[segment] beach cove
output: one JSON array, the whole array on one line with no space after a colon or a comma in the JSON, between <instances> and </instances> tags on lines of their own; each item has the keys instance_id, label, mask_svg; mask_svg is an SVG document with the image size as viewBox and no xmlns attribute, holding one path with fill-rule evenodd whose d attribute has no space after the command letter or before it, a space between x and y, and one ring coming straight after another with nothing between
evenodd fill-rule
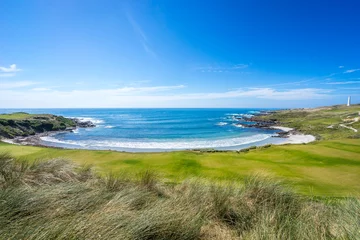
<instances>
[{"instance_id":1,"label":"beach cove","mask_svg":"<svg viewBox=\"0 0 360 240\"><path fill-rule=\"evenodd\" d=\"M193 149L238 150L253 146L260 146L269 144L300 143L312 142L315 138L307 138L298 133L280 138L278 132L289 132L277 127L263 127L253 126L254 122L251 118L257 115L264 114L269 110L259 109L44 109L7 109L0 112L7 113L18 111L24 111L34 114L49 113L78 119L78 122L91 122L95 127L88 128L75 128L68 131L47 132L42 134L13 140L7 138L6 142L55 147L79 149L97 149L136 152L151 152Z\"/></svg>"}]
</instances>

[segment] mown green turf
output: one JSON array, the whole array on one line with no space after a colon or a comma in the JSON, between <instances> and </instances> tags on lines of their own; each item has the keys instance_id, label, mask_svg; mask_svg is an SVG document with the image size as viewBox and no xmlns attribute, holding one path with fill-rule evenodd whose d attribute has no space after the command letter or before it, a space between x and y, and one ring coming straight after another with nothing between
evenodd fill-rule
<instances>
[{"instance_id":1,"label":"mown green turf","mask_svg":"<svg viewBox=\"0 0 360 240\"><path fill-rule=\"evenodd\" d=\"M210 153L185 151L162 153L127 153L111 151L77 150L34 147L13 145L0 142L0 152L8 152L14 155L32 161L38 159L67 158L80 164L91 164L101 173L138 172L145 169L152 169L161 174L161 178L167 182L176 182L190 177L205 178L218 181L230 181L234 179L240 179L255 173L265 174L281 178L291 185L298 191L305 194L327 196L360 196L360 139L343 139L341 140L333 140L321 141L305 145L294 145L274 146L264 149L256 149L245 153L229 152L222 152Z\"/></svg>"}]
</instances>

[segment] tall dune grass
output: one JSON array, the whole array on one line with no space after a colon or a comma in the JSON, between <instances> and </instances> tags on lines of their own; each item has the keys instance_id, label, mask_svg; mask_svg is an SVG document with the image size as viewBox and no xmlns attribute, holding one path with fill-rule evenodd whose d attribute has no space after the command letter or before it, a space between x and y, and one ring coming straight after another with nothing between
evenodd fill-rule
<instances>
[{"instance_id":1,"label":"tall dune grass","mask_svg":"<svg viewBox=\"0 0 360 240\"><path fill-rule=\"evenodd\" d=\"M7 154L0 154L0 239L150 239L302 239L360 239L360 200L353 198L339 200L335 199L318 200L296 194L272 179L256 176L250 177L242 183L236 181L232 184L219 184L197 180L189 180L174 186L161 183L156 173L147 171L131 175L116 175L110 174L104 177L100 177L93 173L89 167L78 167L65 160L57 159L32 163L18 160Z\"/></svg>"}]
</instances>

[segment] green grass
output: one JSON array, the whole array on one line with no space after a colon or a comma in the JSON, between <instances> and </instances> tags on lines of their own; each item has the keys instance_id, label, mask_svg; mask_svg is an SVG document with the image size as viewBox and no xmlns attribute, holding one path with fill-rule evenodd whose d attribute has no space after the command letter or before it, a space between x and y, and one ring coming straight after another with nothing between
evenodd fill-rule
<instances>
[{"instance_id":1,"label":"green grass","mask_svg":"<svg viewBox=\"0 0 360 240\"><path fill-rule=\"evenodd\" d=\"M292 127L303 133L315 135L320 139L335 139L353 137L360 137L359 133L360 131L360 121L349 126L353 127L359 130L358 134L353 131L339 126L341 124L348 118L352 119L356 117L360 117L359 113L360 111L360 105L353 105L349 107L342 105L335 106L311 109L295 109L279 111L269 115L257 117L258 119L267 120L271 119L279 121L281 125ZM331 124L335 128L328 128Z\"/></svg>"},{"instance_id":2,"label":"green grass","mask_svg":"<svg viewBox=\"0 0 360 240\"><path fill-rule=\"evenodd\" d=\"M292 186L297 192L309 195L328 196L355 196L360 194L360 139L343 139L337 140L320 141L305 145L292 145L274 146L264 149L255 149L248 152L217 152L213 153L185 151L154 153L127 153L112 151L103 151L60 149L13 145L0 142L0 152L8 152L16 156L31 162L40 159L64 158L80 164L93 165L96 171L104 175L110 173L134 172L151 169L159 173L161 179L165 182L178 182L193 177L226 182L242 179L249 175L261 173L281 179Z\"/></svg>"},{"instance_id":3,"label":"green grass","mask_svg":"<svg viewBox=\"0 0 360 240\"><path fill-rule=\"evenodd\" d=\"M217 182L229 182L243 179L247 176L258 173L265 174L282 179L294 187L295 191L304 194L322 196L360 196L360 141L358 133L338 126L346 119L353 119L359 115L360 105L355 105L350 107L336 106L313 109L300 109L280 111L259 118L264 119L277 119L281 125L294 127L303 132L316 135L323 140L305 145L268 146L241 152L184 151L153 153L128 153L112 151L79 150L47 148L12 145L0 142L0 152L8 152L16 156L31 162L40 159L65 158L80 164L92 165L101 174L129 172L151 169L159 173L159 177L163 182L176 183L192 177L207 179ZM0 115L18 118L29 116L24 113L15 113L11 115ZM359 129L360 121L352 124L351 126ZM335 125L333 129L326 128L330 125Z\"/></svg>"},{"instance_id":4,"label":"green grass","mask_svg":"<svg viewBox=\"0 0 360 240\"><path fill-rule=\"evenodd\" d=\"M23 120L30 119L34 117L47 117L51 115L47 114L30 114L23 112L14 112L16 113L6 114L0 114L0 119L13 120Z\"/></svg>"},{"instance_id":5,"label":"green grass","mask_svg":"<svg viewBox=\"0 0 360 240\"><path fill-rule=\"evenodd\" d=\"M277 118L282 125L294 127L306 133L315 134L322 140L308 144L256 147L241 152L189 151L150 153L132 153L109 151L66 149L14 145L0 142L0 239L165 239L222 239L360 239L360 140L358 135L352 131L337 126L347 118L357 117L360 106L349 107L337 106L319 110L292 110L275 113L261 118ZM9 119L27 120L33 118L23 113L17 113ZM359 129L360 121L350 126ZM326 128L330 124L337 125L332 129Z\"/></svg>"},{"instance_id":6,"label":"green grass","mask_svg":"<svg viewBox=\"0 0 360 240\"><path fill-rule=\"evenodd\" d=\"M46 239L116 239L139 240L186 240L197 239L201 240L270 239L360 239L360 200L355 198L339 199L317 199L294 193L281 183L271 178L258 175L247 177L242 182L235 180L231 183L223 184L198 180L188 180L175 185L160 183L156 172L147 170L119 176L108 174L102 177L93 173L89 167L82 167L60 159L45 161L28 162L6 154L0 154L0 239L31 239L35 240Z\"/></svg>"}]
</instances>

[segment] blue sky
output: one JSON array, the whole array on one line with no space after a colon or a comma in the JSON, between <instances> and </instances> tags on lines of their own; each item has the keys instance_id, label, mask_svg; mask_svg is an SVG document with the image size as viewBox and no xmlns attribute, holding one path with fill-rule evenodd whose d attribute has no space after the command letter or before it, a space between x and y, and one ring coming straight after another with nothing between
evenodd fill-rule
<instances>
[{"instance_id":1,"label":"blue sky","mask_svg":"<svg viewBox=\"0 0 360 240\"><path fill-rule=\"evenodd\" d=\"M248 0L244 1L212 0L208 1L172 0L143 1L45 0L2 0L0 6L0 108L73 107L261 107L309 107L345 103L349 94L355 103L360 101L360 1L334 1L284 1Z\"/></svg>"}]
</instances>

